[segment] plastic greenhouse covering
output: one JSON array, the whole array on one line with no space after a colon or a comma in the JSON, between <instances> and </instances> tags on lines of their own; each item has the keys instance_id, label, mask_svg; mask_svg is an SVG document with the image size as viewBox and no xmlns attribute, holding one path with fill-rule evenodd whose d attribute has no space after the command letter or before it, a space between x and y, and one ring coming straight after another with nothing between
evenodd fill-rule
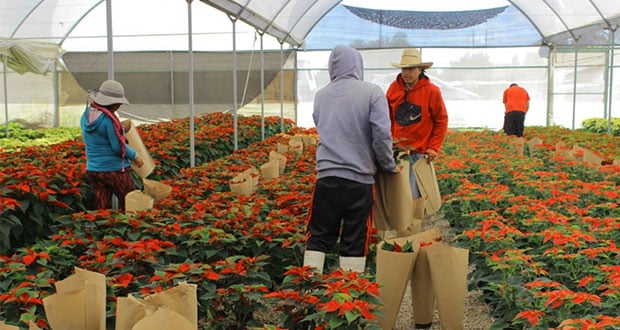
<instances>
[{"instance_id":1,"label":"plastic greenhouse covering","mask_svg":"<svg viewBox=\"0 0 620 330\"><path fill-rule=\"evenodd\" d=\"M141 0L0 0L0 54L3 64L2 95L4 110L0 117L2 123L15 120L27 122L32 126L75 125L84 105L85 91L112 77L124 83L132 105L121 109L120 115L142 122L165 120L210 111L231 111L242 114L273 114L293 118L302 126L312 126L310 116L313 93L328 82L327 55L336 44L348 44L361 50L365 61L365 78L386 88L397 72L388 63L397 61L404 47L420 47L424 58L436 63L428 74L441 86L448 108L451 127L500 127L502 119L501 91L512 82L518 82L532 92L532 110L525 125L556 124L576 129L584 118L617 116L613 109L618 99L617 45L619 44L620 0L437 0L433 1L365 0L203 0L199 1ZM189 89L194 90L195 99L191 99Z\"/></svg>"}]
</instances>

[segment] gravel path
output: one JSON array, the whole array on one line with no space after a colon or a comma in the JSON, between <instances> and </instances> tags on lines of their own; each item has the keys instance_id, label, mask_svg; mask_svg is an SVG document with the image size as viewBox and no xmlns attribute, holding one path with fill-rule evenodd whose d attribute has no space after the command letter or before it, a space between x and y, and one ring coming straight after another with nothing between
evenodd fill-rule
<instances>
[{"instance_id":1,"label":"gravel path","mask_svg":"<svg viewBox=\"0 0 620 330\"><path fill-rule=\"evenodd\" d=\"M494 321L490 314L489 306L483 303L479 298L481 294L479 290L476 290L467 292L465 304L464 326L463 330L488 330ZM413 317L410 288L407 286L398 317L396 320L393 330L413 329L415 324ZM449 223L439 213L425 218L422 231L435 227L439 229L442 234L443 241L449 243L454 241L454 233L452 233ZM441 329L437 312L435 309L434 321L430 329ZM470 272L473 270L470 266Z\"/></svg>"}]
</instances>

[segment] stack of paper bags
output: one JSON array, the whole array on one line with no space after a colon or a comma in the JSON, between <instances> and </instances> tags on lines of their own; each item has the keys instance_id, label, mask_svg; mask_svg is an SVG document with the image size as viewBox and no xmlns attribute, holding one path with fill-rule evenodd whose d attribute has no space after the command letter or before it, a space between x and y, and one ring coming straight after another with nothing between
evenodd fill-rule
<instances>
[{"instance_id":1,"label":"stack of paper bags","mask_svg":"<svg viewBox=\"0 0 620 330\"><path fill-rule=\"evenodd\" d=\"M377 247L376 266L376 280L379 285L379 297L383 304L382 311L382 316L380 319L380 325L382 329L392 329L399 312L404 294L407 286L410 280L414 265L419 249L419 243L414 239L414 235L409 237L393 238L385 241L393 244L396 243L401 246L405 245L408 242L412 242L413 252L399 252L383 250L384 242L379 243Z\"/></svg>"},{"instance_id":2,"label":"stack of paper bags","mask_svg":"<svg viewBox=\"0 0 620 330\"><path fill-rule=\"evenodd\" d=\"M143 299L136 298L130 295L127 297L117 299L117 314L115 330L193 330L198 329L197 297L195 284L181 283L173 288L147 297Z\"/></svg>"},{"instance_id":3,"label":"stack of paper bags","mask_svg":"<svg viewBox=\"0 0 620 330\"><path fill-rule=\"evenodd\" d=\"M419 189L424 203L423 207L426 214L430 215L435 213L440 209L442 202L435 169L433 162L429 162L427 158L420 158L414 165L414 170Z\"/></svg>"},{"instance_id":4,"label":"stack of paper bags","mask_svg":"<svg viewBox=\"0 0 620 330\"><path fill-rule=\"evenodd\" d=\"M412 304L415 323L423 325L432 323L434 311L436 302L441 329L452 330L462 330L464 326L464 318L465 296L467 292L468 250L449 246L439 240L439 232L434 229L416 236L420 245L419 252L415 262L411 279Z\"/></svg>"},{"instance_id":5,"label":"stack of paper bags","mask_svg":"<svg viewBox=\"0 0 620 330\"><path fill-rule=\"evenodd\" d=\"M391 231L404 232L414 226L414 209L413 200L409 178L409 171L410 167L407 161L401 160L399 164L401 171L396 174L380 172L375 176L375 194L374 217L374 226L380 231Z\"/></svg>"},{"instance_id":6,"label":"stack of paper bags","mask_svg":"<svg viewBox=\"0 0 620 330\"><path fill-rule=\"evenodd\" d=\"M87 271L76 267L75 274L55 283L56 293L42 299L49 326L54 329L106 330L106 288L105 275L99 273Z\"/></svg>"}]
</instances>

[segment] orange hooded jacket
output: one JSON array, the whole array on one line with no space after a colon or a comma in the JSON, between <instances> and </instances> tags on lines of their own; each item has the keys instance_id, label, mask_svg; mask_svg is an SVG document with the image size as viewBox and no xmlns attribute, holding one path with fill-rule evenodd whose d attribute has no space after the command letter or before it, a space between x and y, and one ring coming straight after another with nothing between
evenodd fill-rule
<instances>
[{"instance_id":1,"label":"orange hooded jacket","mask_svg":"<svg viewBox=\"0 0 620 330\"><path fill-rule=\"evenodd\" d=\"M429 78L424 76L407 92L407 100L411 103L421 107L422 115L420 121L411 125L403 126L396 122L395 118L395 114L398 107L404 100L405 94L405 83L400 73L397 77L391 84L386 94L388 101L390 112L392 138L398 146L408 149L413 149L420 153L425 153L429 149L439 152L447 133L448 121L448 115L440 89L435 84L431 83Z\"/></svg>"}]
</instances>

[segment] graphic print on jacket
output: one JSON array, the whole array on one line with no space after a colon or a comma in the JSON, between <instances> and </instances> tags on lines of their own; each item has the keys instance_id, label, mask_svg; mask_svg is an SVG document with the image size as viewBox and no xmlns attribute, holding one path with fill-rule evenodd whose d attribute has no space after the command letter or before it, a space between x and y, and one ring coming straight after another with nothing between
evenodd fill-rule
<instances>
[{"instance_id":1,"label":"graphic print on jacket","mask_svg":"<svg viewBox=\"0 0 620 330\"><path fill-rule=\"evenodd\" d=\"M403 126L406 126L420 122L422 118L422 110L421 106L405 101L399 105L395 113L395 119L397 123Z\"/></svg>"}]
</instances>

